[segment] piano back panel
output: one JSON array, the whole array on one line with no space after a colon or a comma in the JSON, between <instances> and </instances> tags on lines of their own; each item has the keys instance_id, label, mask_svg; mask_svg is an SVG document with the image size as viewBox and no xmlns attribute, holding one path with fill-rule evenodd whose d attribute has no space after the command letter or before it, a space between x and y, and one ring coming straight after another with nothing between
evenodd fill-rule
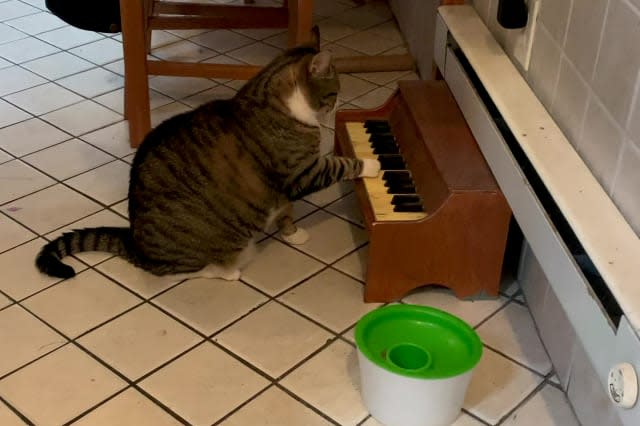
<instances>
[{"instance_id":1,"label":"piano back panel","mask_svg":"<svg viewBox=\"0 0 640 426\"><path fill-rule=\"evenodd\" d=\"M462 114L449 89L444 81L407 81L398 83L402 98L411 108L409 112L414 122L413 128L428 153L427 157L431 159L429 166L437 165L437 172L449 191L498 191L498 186ZM412 164L416 159L411 154L407 160L413 173L421 173L422 164ZM429 178L436 173L429 170Z\"/></svg>"}]
</instances>

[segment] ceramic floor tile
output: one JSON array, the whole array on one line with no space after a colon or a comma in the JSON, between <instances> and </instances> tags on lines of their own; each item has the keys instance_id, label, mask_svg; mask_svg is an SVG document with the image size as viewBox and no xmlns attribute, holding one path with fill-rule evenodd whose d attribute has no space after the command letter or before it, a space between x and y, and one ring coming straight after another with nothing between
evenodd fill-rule
<instances>
[{"instance_id":1,"label":"ceramic floor tile","mask_svg":"<svg viewBox=\"0 0 640 426\"><path fill-rule=\"evenodd\" d=\"M0 395L7 400L36 424L62 424L67 422L124 387L126 383L72 344L68 344L23 369L0 381Z\"/></svg>"},{"instance_id":2,"label":"ceramic floor tile","mask_svg":"<svg viewBox=\"0 0 640 426\"><path fill-rule=\"evenodd\" d=\"M27 34L17 30L3 23L0 23L0 43L6 43L17 40L27 37Z\"/></svg>"},{"instance_id":3,"label":"ceramic floor tile","mask_svg":"<svg viewBox=\"0 0 640 426\"><path fill-rule=\"evenodd\" d=\"M21 420L19 416L14 413L13 411L0 401L0 423L4 426L24 426L27 424Z\"/></svg>"},{"instance_id":4,"label":"ceramic floor tile","mask_svg":"<svg viewBox=\"0 0 640 426\"><path fill-rule=\"evenodd\" d=\"M111 209L118 213L122 215L123 217L128 218L128 200L125 200L121 202L110 206Z\"/></svg>"},{"instance_id":5,"label":"ceramic floor tile","mask_svg":"<svg viewBox=\"0 0 640 426\"><path fill-rule=\"evenodd\" d=\"M190 110L190 107L178 102L174 102L155 109L151 111L151 122L153 128L162 122L174 116Z\"/></svg>"},{"instance_id":6,"label":"ceramic floor tile","mask_svg":"<svg viewBox=\"0 0 640 426\"><path fill-rule=\"evenodd\" d=\"M84 218L78 221L69 224L44 236L49 240L53 240L65 232L69 232L76 229L89 228L93 228L102 226L123 227L129 227L129 222L120 216L110 211L105 209ZM73 256L90 265L95 265L115 255L111 253L93 251L77 253ZM66 262L68 257L63 260Z\"/></svg>"},{"instance_id":7,"label":"ceramic floor tile","mask_svg":"<svg viewBox=\"0 0 640 426\"><path fill-rule=\"evenodd\" d=\"M47 9L46 4L46 0L20 0L23 2L33 6L41 10L45 10Z\"/></svg>"},{"instance_id":8,"label":"ceramic floor tile","mask_svg":"<svg viewBox=\"0 0 640 426\"><path fill-rule=\"evenodd\" d=\"M0 293L0 309L7 307L12 304L14 303L11 299L4 295L5 294Z\"/></svg>"},{"instance_id":9,"label":"ceramic floor tile","mask_svg":"<svg viewBox=\"0 0 640 426\"><path fill-rule=\"evenodd\" d=\"M268 374L272 377L277 378L313 352L322 346L332 335L326 331L304 318L275 302L270 302L240 320L216 336L215 340L220 344Z\"/></svg>"},{"instance_id":10,"label":"ceramic floor tile","mask_svg":"<svg viewBox=\"0 0 640 426\"><path fill-rule=\"evenodd\" d=\"M313 11L314 15L322 17L333 16L345 11L353 7L355 3L336 0L328 0L320 2L313 2Z\"/></svg>"},{"instance_id":11,"label":"ceramic floor tile","mask_svg":"<svg viewBox=\"0 0 640 426\"><path fill-rule=\"evenodd\" d=\"M313 256L325 262L330 263L352 251L367 241L367 235L365 231L346 221L319 210L318 212L304 218L296 223L300 227L308 231L310 238L305 244L297 246L300 250Z\"/></svg>"},{"instance_id":12,"label":"ceramic floor tile","mask_svg":"<svg viewBox=\"0 0 640 426\"><path fill-rule=\"evenodd\" d=\"M0 214L0 235L2 235L2 239L0 239L0 252L6 251L35 237L35 235L27 229L4 215ZM5 210L6 206L2 208Z\"/></svg>"},{"instance_id":13,"label":"ceramic floor tile","mask_svg":"<svg viewBox=\"0 0 640 426\"><path fill-rule=\"evenodd\" d=\"M325 207L327 210L341 217L364 227L365 223L361 212L355 192L353 192Z\"/></svg>"},{"instance_id":14,"label":"ceramic floor tile","mask_svg":"<svg viewBox=\"0 0 640 426\"><path fill-rule=\"evenodd\" d=\"M384 87L379 87L364 95L349 101L353 104L361 108L366 109L374 109L379 107L383 105L393 94L394 90Z\"/></svg>"},{"instance_id":15,"label":"ceramic floor tile","mask_svg":"<svg viewBox=\"0 0 640 426\"><path fill-rule=\"evenodd\" d=\"M68 341L17 304L0 311L0 339L3 343L0 347L0 377L5 375L66 343Z\"/></svg>"},{"instance_id":16,"label":"ceramic floor tile","mask_svg":"<svg viewBox=\"0 0 640 426\"><path fill-rule=\"evenodd\" d=\"M266 297L251 289L247 286L237 281L227 281L219 279L193 279L187 281L155 298L153 302L187 323L204 334L210 335L253 309L260 304L266 301Z\"/></svg>"},{"instance_id":17,"label":"ceramic floor tile","mask_svg":"<svg viewBox=\"0 0 640 426\"><path fill-rule=\"evenodd\" d=\"M359 7L350 9L336 16L337 19L358 29L363 29L378 25L393 18L393 16L386 2L371 2Z\"/></svg>"},{"instance_id":18,"label":"ceramic floor tile","mask_svg":"<svg viewBox=\"0 0 640 426\"><path fill-rule=\"evenodd\" d=\"M22 156L58 143L71 138L71 136L43 121L37 118L33 118L10 126L0 129L0 147L3 149L16 156Z\"/></svg>"},{"instance_id":19,"label":"ceramic floor tile","mask_svg":"<svg viewBox=\"0 0 640 426\"><path fill-rule=\"evenodd\" d=\"M183 40L178 42L152 50L151 54L155 57L167 61L192 62L199 62L217 55L217 52L200 45L187 40Z\"/></svg>"},{"instance_id":20,"label":"ceramic floor tile","mask_svg":"<svg viewBox=\"0 0 640 426\"><path fill-rule=\"evenodd\" d=\"M327 269L279 297L281 301L338 333L353 325L365 314L381 305L374 303L363 303L363 285L349 277L332 269Z\"/></svg>"},{"instance_id":21,"label":"ceramic floor tile","mask_svg":"<svg viewBox=\"0 0 640 426\"><path fill-rule=\"evenodd\" d=\"M35 115L40 115L72 104L83 100L83 98L68 90L54 83L49 83L31 88L20 92L5 96L5 99L15 105Z\"/></svg>"},{"instance_id":22,"label":"ceramic floor tile","mask_svg":"<svg viewBox=\"0 0 640 426\"><path fill-rule=\"evenodd\" d=\"M75 426L111 426L115 425L160 426L178 426L182 424L138 391L132 388L129 388L112 399L103 404L73 424Z\"/></svg>"},{"instance_id":23,"label":"ceramic floor tile","mask_svg":"<svg viewBox=\"0 0 640 426\"><path fill-rule=\"evenodd\" d=\"M294 425L317 426L327 426L332 424L309 408L300 403L283 391L275 387L271 387L221 423L220 426L273 425Z\"/></svg>"},{"instance_id":24,"label":"ceramic floor tile","mask_svg":"<svg viewBox=\"0 0 640 426\"><path fill-rule=\"evenodd\" d=\"M43 119L60 128L76 136L83 134L122 120L122 116L94 102L87 100L61 109L42 116Z\"/></svg>"},{"instance_id":25,"label":"ceramic floor tile","mask_svg":"<svg viewBox=\"0 0 640 426\"><path fill-rule=\"evenodd\" d=\"M124 88L122 88L93 98L93 100L119 113L124 115ZM149 90L149 98L150 108L153 109L167 104L172 102L172 99L153 90Z\"/></svg>"},{"instance_id":26,"label":"ceramic floor tile","mask_svg":"<svg viewBox=\"0 0 640 426\"><path fill-rule=\"evenodd\" d=\"M103 38L101 39L69 50L69 52L93 63L100 65L120 59L123 57L123 44L110 38Z\"/></svg>"},{"instance_id":27,"label":"ceramic floor tile","mask_svg":"<svg viewBox=\"0 0 640 426\"><path fill-rule=\"evenodd\" d=\"M151 45L152 49L168 45L182 40L181 38L167 31L159 30L153 30L152 33Z\"/></svg>"},{"instance_id":28,"label":"ceramic floor tile","mask_svg":"<svg viewBox=\"0 0 640 426\"><path fill-rule=\"evenodd\" d=\"M465 399L464 408L473 414L491 424L495 424L536 388L543 381L541 377L514 363L491 350L485 348L480 362L474 371Z\"/></svg>"},{"instance_id":29,"label":"ceramic floor tile","mask_svg":"<svg viewBox=\"0 0 640 426\"><path fill-rule=\"evenodd\" d=\"M263 241L257 245L258 253L248 266L242 272L242 279L252 285L271 295L276 295L317 272L325 266L323 264L297 251L277 240L270 238Z\"/></svg>"},{"instance_id":30,"label":"ceramic floor tile","mask_svg":"<svg viewBox=\"0 0 640 426\"><path fill-rule=\"evenodd\" d=\"M401 43L395 40L384 37L370 30L355 33L339 40L336 43L357 51L361 52L367 55L377 55L394 47Z\"/></svg>"},{"instance_id":31,"label":"ceramic floor tile","mask_svg":"<svg viewBox=\"0 0 640 426\"><path fill-rule=\"evenodd\" d=\"M55 80L73 74L87 70L95 66L86 60L79 58L66 52L60 52L55 54L48 56L24 63L22 66L37 74L51 80Z\"/></svg>"},{"instance_id":32,"label":"ceramic floor tile","mask_svg":"<svg viewBox=\"0 0 640 426\"><path fill-rule=\"evenodd\" d=\"M115 156L120 158L135 152L135 149L130 146L128 121L121 121L119 122L90 133L83 135L81 139Z\"/></svg>"},{"instance_id":33,"label":"ceramic floor tile","mask_svg":"<svg viewBox=\"0 0 640 426\"><path fill-rule=\"evenodd\" d=\"M157 76L150 79L149 82L150 87L151 87L159 92L176 99L180 99L208 89L216 85L216 83L206 78L190 77Z\"/></svg>"},{"instance_id":34,"label":"ceramic floor tile","mask_svg":"<svg viewBox=\"0 0 640 426\"><path fill-rule=\"evenodd\" d=\"M29 296L60 281L60 278L50 277L39 272L34 266L34 261L37 254L48 241L41 238L37 238L6 252L0 254L0 268L3 272L3 278L0 282L0 290L17 300L20 300ZM63 261L74 268L76 272L80 272L88 267L72 257L67 257Z\"/></svg>"},{"instance_id":35,"label":"ceramic floor tile","mask_svg":"<svg viewBox=\"0 0 640 426\"><path fill-rule=\"evenodd\" d=\"M408 75L410 73L407 71L390 71L388 72L382 72L360 73L353 73L353 76L357 77L378 85L382 86L390 83L399 79L402 80L404 76Z\"/></svg>"},{"instance_id":36,"label":"ceramic floor tile","mask_svg":"<svg viewBox=\"0 0 640 426\"><path fill-rule=\"evenodd\" d=\"M507 355L544 375L548 374L552 370L552 365L539 337L529 310L521 305L515 303L511 303L500 311L477 329L478 333L485 344Z\"/></svg>"},{"instance_id":37,"label":"ceramic floor tile","mask_svg":"<svg viewBox=\"0 0 640 426\"><path fill-rule=\"evenodd\" d=\"M127 163L117 160L104 165L65 181L68 185L107 205L123 200L127 197L130 167Z\"/></svg>"},{"instance_id":38,"label":"ceramic floor tile","mask_svg":"<svg viewBox=\"0 0 640 426\"><path fill-rule=\"evenodd\" d=\"M51 44L65 50L87 43L102 39L103 37L99 33L83 30L70 26L66 26L61 28L39 34L37 37L42 40L46 41Z\"/></svg>"},{"instance_id":39,"label":"ceramic floor tile","mask_svg":"<svg viewBox=\"0 0 640 426\"><path fill-rule=\"evenodd\" d=\"M62 27L66 25L61 19L47 12L38 13L29 15L8 21L5 21L6 24L30 35L35 35L47 31Z\"/></svg>"},{"instance_id":40,"label":"ceramic floor tile","mask_svg":"<svg viewBox=\"0 0 640 426\"><path fill-rule=\"evenodd\" d=\"M345 23L339 21L332 17L317 22L320 32L321 39L333 42L353 34L358 30L354 28Z\"/></svg>"},{"instance_id":41,"label":"ceramic floor tile","mask_svg":"<svg viewBox=\"0 0 640 426\"><path fill-rule=\"evenodd\" d=\"M361 281L365 281L367 267L369 246L367 245L346 256L342 259L336 262L333 266L334 268L346 273Z\"/></svg>"},{"instance_id":42,"label":"ceramic floor tile","mask_svg":"<svg viewBox=\"0 0 640 426\"><path fill-rule=\"evenodd\" d=\"M63 180L79 174L115 159L113 157L78 139L73 139L23 157L23 160L52 176L59 180Z\"/></svg>"},{"instance_id":43,"label":"ceramic floor tile","mask_svg":"<svg viewBox=\"0 0 640 426\"><path fill-rule=\"evenodd\" d=\"M286 30L279 28L260 28L258 29L234 29L233 31L251 38L255 40L261 40L275 35Z\"/></svg>"},{"instance_id":44,"label":"ceramic floor tile","mask_svg":"<svg viewBox=\"0 0 640 426\"><path fill-rule=\"evenodd\" d=\"M513 413L501 424L505 426L534 426L547 425L580 426L564 393L556 388L552 386L547 385Z\"/></svg>"},{"instance_id":45,"label":"ceramic floor tile","mask_svg":"<svg viewBox=\"0 0 640 426\"><path fill-rule=\"evenodd\" d=\"M236 91L224 85L220 85L201 92L183 99L183 102L188 105L195 108L205 103L220 99L229 99L236 95Z\"/></svg>"},{"instance_id":46,"label":"ceramic floor tile","mask_svg":"<svg viewBox=\"0 0 640 426\"><path fill-rule=\"evenodd\" d=\"M282 52L281 50L265 43L257 42L226 53L227 55L244 62L248 64L257 65L265 65Z\"/></svg>"},{"instance_id":47,"label":"ceramic floor tile","mask_svg":"<svg viewBox=\"0 0 640 426\"><path fill-rule=\"evenodd\" d=\"M145 304L121 316L77 340L79 343L101 359L132 380L136 380L199 342L202 338L190 330L152 306Z\"/></svg>"},{"instance_id":48,"label":"ceramic floor tile","mask_svg":"<svg viewBox=\"0 0 640 426\"><path fill-rule=\"evenodd\" d=\"M210 343L204 343L141 382L140 386L190 423L199 425L212 424L243 403L269 384L267 380Z\"/></svg>"},{"instance_id":49,"label":"ceramic floor tile","mask_svg":"<svg viewBox=\"0 0 640 426\"><path fill-rule=\"evenodd\" d=\"M156 276L140 268L136 267L127 261L119 257L114 257L104 262L99 264L96 268L145 299L148 299L176 284L180 281L171 276Z\"/></svg>"},{"instance_id":50,"label":"ceramic floor tile","mask_svg":"<svg viewBox=\"0 0 640 426\"><path fill-rule=\"evenodd\" d=\"M14 42L0 45L0 56L15 63L21 63L55 53L60 50L35 38L30 37L24 39L18 40Z\"/></svg>"},{"instance_id":51,"label":"ceramic floor tile","mask_svg":"<svg viewBox=\"0 0 640 426\"><path fill-rule=\"evenodd\" d=\"M350 101L369 92L378 87L378 86L366 81L352 76L348 74L340 74L339 78L340 78L341 89L338 95L339 99L343 101Z\"/></svg>"},{"instance_id":52,"label":"ceramic floor tile","mask_svg":"<svg viewBox=\"0 0 640 426\"><path fill-rule=\"evenodd\" d=\"M507 303L508 299L501 296L497 298L487 299L479 299L462 300L457 298L450 290L430 287L418 289L402 299L405 303L428 306L446 311L469 323L473 328Z\"/></svg>"},{"instance_id":53,"label":"ceramic floor tile","mask_svg":"<svg viewBox=\"0 0 640 426\"><path fill-rule=\"evenodd\" d=\"M1 150L0 151L0 164L7 162L14 159L14 157L13 157L7 153Z\"/></svg>"},{"instance_id":54,"label":"ceramic floor tile","mask_svg":"<svg viewBox=\"0 0 640 426\"><path fill-rule=\"evenodd\" d=\"M19 1L15 0L11 0L0 4L0 21L5 21L40 12L40 10Z\"/></svg>"},{"instance_id":55,"label":"ceramic floor tile","mask_svg":"<svg viewBox=\"0 0 640 426\"><path fill-rule=\"evenodd\" d=\"M0 128L14 124L23 121L32 117L31 115L21 110L1 99L0 100Z\"/></svg>"},{"instance_id":56,"label":"ceramic floor tile","mask_svg":"<svg viewBox=\"0 0 640 426\"><path fill-rule=\"evenodd\" d=\"M275 47L283 51L287 49L288 47L288 35L285 31L285 33L281 33L265 39L263 40L264 42L265 43Z\"/></svg>"},{"instance_id":57,"label":"ceramic floor tile","mask_svg":"<svg viewBox=\"0 0 640 426\"><path fill-rule=\"evenodd\" d=\"M61 332L70 337L76 337L86 331L108 320L139 303L139 299L96 272L88 269L74 277L49 288L24 301L23 305Z\"/></svg>"},{"instance_id":58,"label":"ceramic floor tile","mask_svg":"<svg viewBox=\"0 0 640 426\"><path fill-rule=\"evenodd\" d=\"M217 52L224 53L254 42L254 40L235 32L228 30L215 30L192 37L189 40L200 45Z\"/></svg>"},{"instance_id":59,"label":"ceramic floor tile","mask_svg":"<svg viewBox=\"0 0 640 426\"><path fill-rule=\"evenodd\" d=\"M0 187L0 204L4 204L17 198L34 192L51 185L56 182L47 176L19 160L13 160L0 165L0 181L2 184Z\"/></svg>"},{"instance_id":60,"label":"ceramic floor tile","mask_svg":"<svg viewBox=\"0 0 640 426\"><path fill-rule=\"evenodd\" d=\"M1 58L0 59L0 69L6 68L13 65L12 63L5 60Z\"/></svg>"},{"instance_id":61,"label":"ceramic floor tile","mask_svg":"<svg viewBox=\"0 0 640 426\"><path fill-rule=\"evenodd\" d=\"M348 344L341 341L336 341L328 347L292 372L279 383L342 425L354 425L365 418L367 411L362 402L360 392L360 388L356 349Z\"/></svg>"},{"instance_id":62,"label":"ceramic floor tile","mask_svg":"<svg viewBox=\"0 0 640 426\"><path fill-rule=\"evenodd\" d=\"M124 86L124 80L122 76L102 68L96 68L78 73L58 80L57 83L69 89L86 97L92 97L109 92Z\"/></svg>"}]
</instances>

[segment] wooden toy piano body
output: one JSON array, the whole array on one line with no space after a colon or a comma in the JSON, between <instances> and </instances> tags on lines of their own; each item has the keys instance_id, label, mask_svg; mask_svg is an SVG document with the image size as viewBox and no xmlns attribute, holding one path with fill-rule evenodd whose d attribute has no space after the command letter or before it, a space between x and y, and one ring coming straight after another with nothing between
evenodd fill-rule
<instances>
[{"instance_id":1,"label":"wooden toy piano body","mask_svg":"<svg viewBox=\"0 0 640 426\"><path fill-rule=\"evenodd\" d=\"M336 112L335 149L337 154L365 158L377 158L369 144L369 136L364 129L365 120L387 120L400 153L413 180L416 194L422 201L423 211L396 212L392 203L393 194L387 192L389 184L381 172L378 178L359 179L355 183L355 189L369 235L370 244L364 297L366 302L387 302L398 300L411 290L424 285L434 284L450 287L458 297L467 297L481 292L494 296L498 294L511 211L448 88L443 81L408 81L399 83L399 88L383 106L374 110L344 110Z\"/></svg>"}]
</instances>

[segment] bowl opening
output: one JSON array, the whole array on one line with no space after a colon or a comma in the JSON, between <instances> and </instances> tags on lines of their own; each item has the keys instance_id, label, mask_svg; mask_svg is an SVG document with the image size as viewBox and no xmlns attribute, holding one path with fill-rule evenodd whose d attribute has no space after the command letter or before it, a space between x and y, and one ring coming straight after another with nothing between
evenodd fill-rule
<instances>
[{"instance_id":1,"label":"bowl opening","mask_svg":"<svg viewBox=\"0 0 640 426\"><path fill-rule=\"evenodd\" d=\"M414 371L428 368L432 361L429 352L417 345L405 343L401 343L389 349L387 353L387 358L390 363L401 369Z\"/></svg>"}]
</instances>

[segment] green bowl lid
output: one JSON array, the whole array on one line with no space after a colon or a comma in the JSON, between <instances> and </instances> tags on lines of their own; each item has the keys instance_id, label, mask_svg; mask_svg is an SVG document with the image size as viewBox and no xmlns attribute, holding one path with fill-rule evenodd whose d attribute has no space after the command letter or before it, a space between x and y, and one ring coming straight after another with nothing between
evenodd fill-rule
<instances>
[{"instance_id":1,"label":"green bowl lid","mask_svg":"<svg viewBox=\"0 0 640 426\"><path fill-rule=\"evenodd\" d=\"M398 304L384 307L371 311L360 319L355 329L356 343L360 351L372 362L389 371L409 377L429 379L440 379L452 377L462 374L474 368L481 358L483 346L476 332L464 321L446 312L434 308L416 305Z\"/></svg>"}]
</instances>

